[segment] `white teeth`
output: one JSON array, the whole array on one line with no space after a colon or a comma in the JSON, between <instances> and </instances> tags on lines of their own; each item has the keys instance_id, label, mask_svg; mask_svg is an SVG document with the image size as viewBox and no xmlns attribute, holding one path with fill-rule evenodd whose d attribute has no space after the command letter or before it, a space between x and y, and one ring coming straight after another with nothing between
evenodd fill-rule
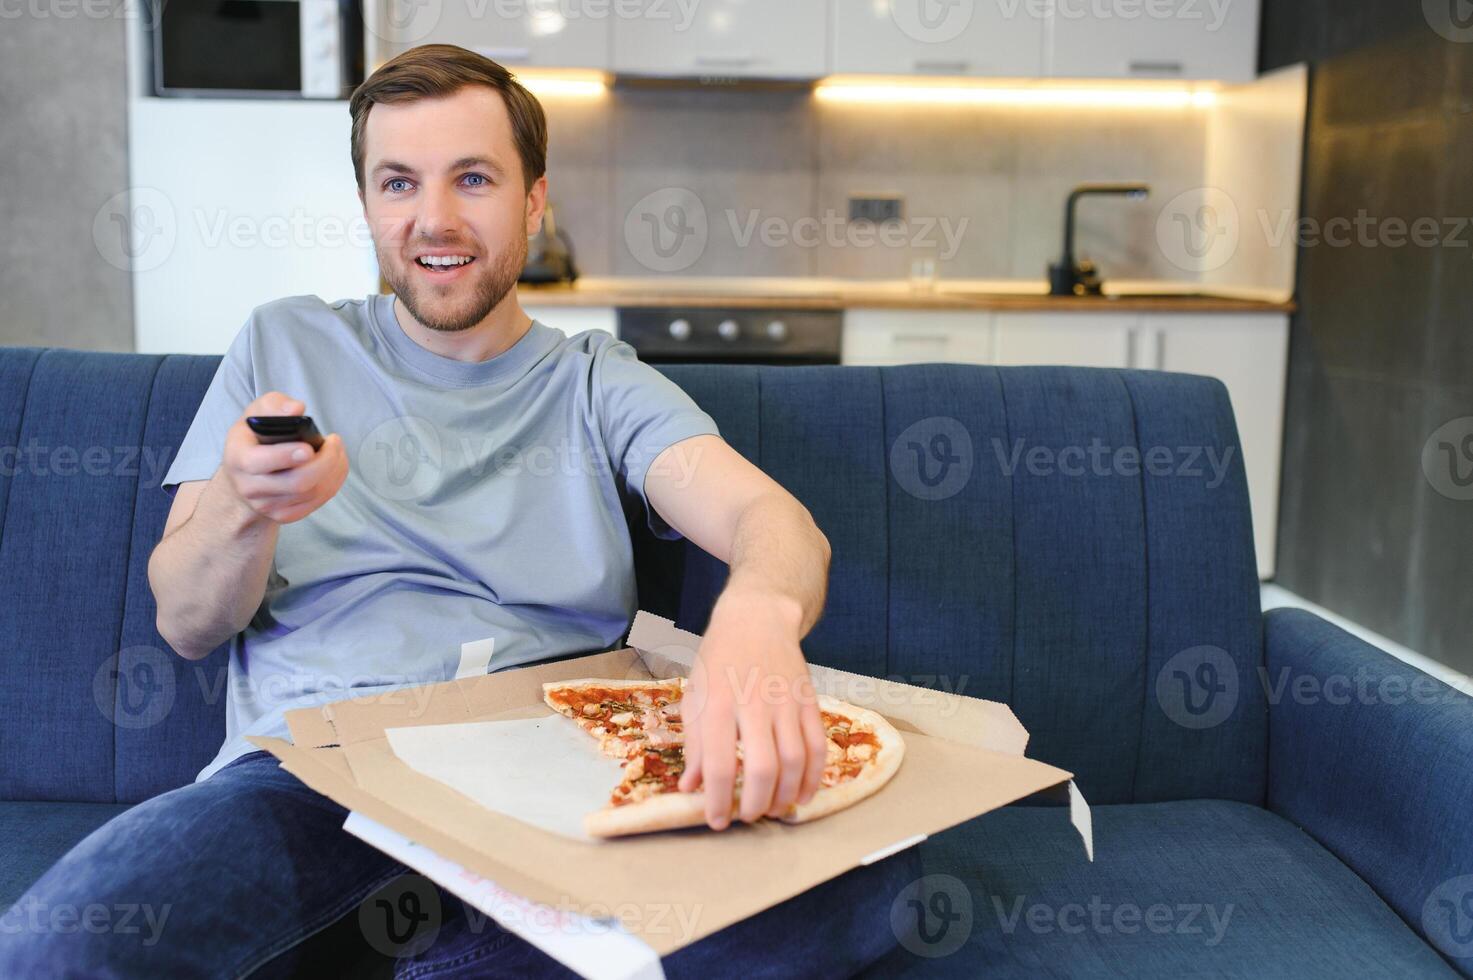
<instances>
[{"instance_id":1,"label":"white teeth","mask_svg":"<svg viewBox=\"0 0 1473 980\"><path fill-rule=\"evenodd\" d=\"M431 266L457 266L470 262L472 257L466 256L421 256L418 260L421 264Z\"/></svg>"}]
</instances>

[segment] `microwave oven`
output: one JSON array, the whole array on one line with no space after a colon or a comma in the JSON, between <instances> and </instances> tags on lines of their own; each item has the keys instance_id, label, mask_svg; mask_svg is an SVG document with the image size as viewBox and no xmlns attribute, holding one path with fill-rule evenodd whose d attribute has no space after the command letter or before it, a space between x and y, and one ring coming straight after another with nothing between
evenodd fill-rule
<instances>
[{"instance_id":1,"label":"microwave oven","mask_svg":"<svg viewBox=\"0 0 1473 980\"><path fill-rule=\"evenodd\" d=\"M364 33L361 0L172 0L164 4L152 35L153 91L160 96L206 96L244 98L346 98L364 76Z\"/></svg>"}]
</instances>

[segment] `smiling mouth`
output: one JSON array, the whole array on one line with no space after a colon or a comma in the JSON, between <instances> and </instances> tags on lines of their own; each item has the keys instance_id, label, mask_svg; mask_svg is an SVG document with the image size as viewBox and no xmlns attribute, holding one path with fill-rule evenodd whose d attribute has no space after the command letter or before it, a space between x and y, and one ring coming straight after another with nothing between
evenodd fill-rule
<instances>
[{"instance_id":1,"label":"smiling mouth","mask_svg":"<svg viewBox=\"0 0 1473 980\"><path fill-rule=\"evenodd\" d=\"M420 256L413 264L433 277L449 277L473 264L476 259L472 256Z\"/></svg>"}]
</instances>

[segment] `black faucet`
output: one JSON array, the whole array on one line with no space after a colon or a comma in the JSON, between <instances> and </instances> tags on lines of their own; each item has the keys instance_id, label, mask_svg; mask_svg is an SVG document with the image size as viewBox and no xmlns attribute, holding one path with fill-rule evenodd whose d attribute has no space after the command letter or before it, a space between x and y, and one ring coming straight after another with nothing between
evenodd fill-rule
<instances>
[{"instance_id":1,"label":"black faucet","mask_svg":"<svg viewBox=\"0 0 1473 980\"><path fill-rule=\"evenodd\" d=\"M1068 195L1065 212L1063 255L1060 263L1048 265L1050 295L1059 296L1080 295L1098 295L1102 292L1100 275L1094 264L1087 260L1076 262L1074 255L1074 236L1076 204L1081 197L1089 195L1119 195L1134 200L1144 199L1149 194L1149 186L1141 183L1089 183L1076 186Z\"/></svg>"}]
</instances>

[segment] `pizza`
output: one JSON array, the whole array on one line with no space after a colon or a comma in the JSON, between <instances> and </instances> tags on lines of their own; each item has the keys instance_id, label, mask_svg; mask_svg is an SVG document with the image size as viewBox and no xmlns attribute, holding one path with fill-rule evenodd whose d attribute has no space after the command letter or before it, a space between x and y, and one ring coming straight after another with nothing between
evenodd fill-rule
<instances>
[{"instance_id":1,"label":"pizza","mask_svg":"<svg viewBox=\"0 0 1473 980\"><path fill-rule=\"evenodd\" d=\"M628 681L590 679L544 684L544 701L598 739L604 752L624 760L620 782L612 791L608 805L585 816L585 829L593 837L612 837L706 824L704 792L683 793L677 787L684 768L683 731L679 709L685 681L676 680ZM898 731L878 713L820 694L818 704L826 738L826 759L819 789L807 803L794 805L781 819L789 823L809 822L852 805L878 791L897 771L904 755L904 743ZM736 817L742 779L741 750L738 745L733 813Z\"/></svg>"},{"instance_id":2,"label":"pizza","mask_svg":"<svg viewBox=\"0 0 1473 980\"><path fill-rule=\"evenodd\" d=\"M627 759L649 748L666 748L681 744L683 737L679 709L685 681L676 678L668 680L584 680L544 684L544 701L556 711L570 718L598 740L603 751L618 758Z\"/></svg>"}]
</instances>

